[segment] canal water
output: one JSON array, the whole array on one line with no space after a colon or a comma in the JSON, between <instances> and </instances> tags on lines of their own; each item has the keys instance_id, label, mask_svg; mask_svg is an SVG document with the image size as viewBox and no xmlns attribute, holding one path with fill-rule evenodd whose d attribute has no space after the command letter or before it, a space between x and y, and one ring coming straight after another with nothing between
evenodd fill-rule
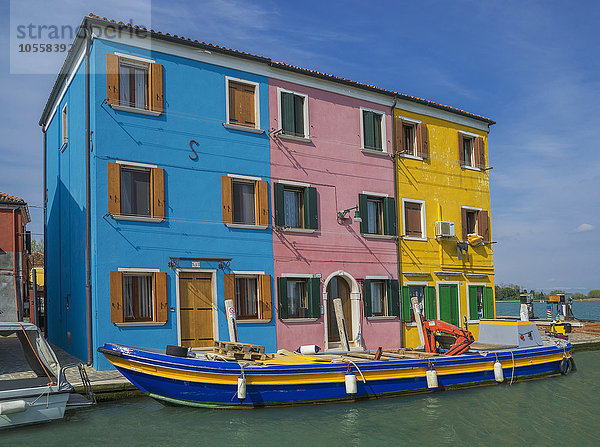
<instances>
[{"instance_id":1,"label":"canal water","mask_svg":"<svg viewBox=\"0 0 600 447\"><path fill-rule=\"evenodd\" d=\"M600 301L594 300L585 300L581 301L574 301L572 307L575 318L587 320L600 320ZM496 308L498 317L505 316L519 316L520 312L520 302L496 302ZM537 318L546 318L547 310L547 303L534 302L534 316ZM551 306L552 315L554 319L557 314L557 304Z\"/></svg>"},{"instance_id":2,"label":"canal water","mask_svg":"<svg viewBox=\"0 0 600 447\"><path fill-rule=\"evenodd\" d=\"M600 409L600 351L575 353L578 372L543 379L419 395L349 403L249 410L210 410L181 407L167 407L148 398L140 398L118 402L103 403L94 408L74 412L64 421L0 432L0 446L72 446L241 446L245 445L268 446L369 446L390 445L538 446L561 445L600 446L600 425L597 420Z\"/></svg>"}]
</instances>

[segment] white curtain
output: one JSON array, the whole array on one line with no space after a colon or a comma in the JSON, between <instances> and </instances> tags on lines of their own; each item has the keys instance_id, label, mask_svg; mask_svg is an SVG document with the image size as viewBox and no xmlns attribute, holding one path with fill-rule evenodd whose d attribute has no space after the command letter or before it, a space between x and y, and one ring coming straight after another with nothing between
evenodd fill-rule
<instances>
[{"instance_id":1,"label":"white curtain","mask_svg":"<svg viewBox=\"0 0 600 447\"><path fill-rule=\"evenodd\" d=\"M299 211L300 207L299 198L299 193L296 191L288 190L284 190L284 212L285 226L293 227L296 228L301 227L300 220Z\"/></svg>"},{"instance_id":2,"label":"white curtain","mask_svg":"<svg viewBox=\"0 0 600 447\"><path fill-rule=\"evenodd\" d=\"M378 282L371 282L371 289L372 311L373 314L383 314L383 290L382 283Z\"/></svg>"}]
</instances>

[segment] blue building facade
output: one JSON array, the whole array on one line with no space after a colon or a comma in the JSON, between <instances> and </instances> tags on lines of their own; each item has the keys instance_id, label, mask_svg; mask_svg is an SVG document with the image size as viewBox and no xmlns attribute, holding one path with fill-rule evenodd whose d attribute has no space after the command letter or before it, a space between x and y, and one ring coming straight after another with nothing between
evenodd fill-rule
<instances>
[{"instance_id":1,"label":"blue building facade","mask_svg":"<svg viewBox=\"0 0 600 447\"><path fill-rule=\"evenodd\" d=\"M111 367L95 349L107 341L145 347L163 347L169 343L195 347L212 346L213 339L229 340L224 299L234 300L238 316L239 341L264 345L269 352L276 349L275 323L272 309L273 237L269 223L270 174L268 120L268 78L128 43L125 39L106 39L95 37L90 45L90 202L93 363L98 370ZM46 142L46 252L49 340L83 360L87 357L85 225L86 187L85 60L73 58L71 78L65 77L62 98L50 99L43 120Z\"/></svg>"}]
</instances>

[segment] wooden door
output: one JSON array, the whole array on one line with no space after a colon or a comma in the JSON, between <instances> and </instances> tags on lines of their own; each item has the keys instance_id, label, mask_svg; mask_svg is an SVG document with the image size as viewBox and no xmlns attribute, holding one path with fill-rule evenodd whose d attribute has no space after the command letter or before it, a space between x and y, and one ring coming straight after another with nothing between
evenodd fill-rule
<instances>
[{"instance_id":1,"label":"wooden door","mask_svg":"<svg viewBox=\"0 0 600 447\"><path fill-rule=\"evenodd\" d=\"M455 284L439 284L440 319L456 326L460 326L460 319L458 303L458 286Z\"/></svg>"},{"instance_id":2,"label":"wooden door","mask_svg":"<svg viewBox=\"0 0 600 447\"><path fill-rule=\"evenodd\" d=\"M327 288L328 298L328 338L329 342L339 342L340 340L333 302L333 298L341 298L343 311L348 339L349 342L353 340L352 327L352 313L350 295L350 287L344 278L340 277L333 277L329 283Z\"/></svg>"},{"instance_id":3,"label":"wooden door","mask_svg":"<svg viewBox=\"0 0 600 447\"><path fill-rule=\"evenodd\" d=\"M181 345L187 347L208 347L213 346L214 337L213 318L213 310L212 277L211 273L181 273L179 277L180 309L181 339Z\"/></svg>"}]
</instances>

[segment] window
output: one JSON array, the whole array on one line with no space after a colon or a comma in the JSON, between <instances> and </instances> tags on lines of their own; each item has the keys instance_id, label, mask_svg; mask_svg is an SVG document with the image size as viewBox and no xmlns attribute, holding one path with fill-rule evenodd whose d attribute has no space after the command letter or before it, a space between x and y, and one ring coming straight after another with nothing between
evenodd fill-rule
<instances>
[{"instance_id":1,"label":"window","mask_svg":"<svg viewBox=\"0 0 600 447\"><path fill-rule=\"evenodd\" d=\"M416 319L414 314L414 310L412 304L412 299L413 297L417 298L419 305L419 309L420 313L424 316L424 304L425 286L415 286L411 285L409 288L409 297L411 306L410 307L410 321L415 323Z\"/></svg>"},{"instance_id":2,"label":"window","mask_svg":"<svg viewBox=\"0 0 600 447\"><path fill-rule=\"evenodd\" d=\"M463 158L465 166L473 166L473 162L474 158L473 154L474 144L473 145L474 139L470 137L463 136Z\"/></svg>"},{"instance_id":3,"label":"window","mask_svg":"<svg viewBox=\"0 0 600 447\"><path fill-rule=\"evenodd\" d=\"M400 311L399 308L399 290L398 281L393 279L380 279L367 277L363 282L363 299L364 313L365 317L383 317L398 316Z\"/></svg>"},{"instance_id":4,"label":"window","mask_svg":"<svg viewBox=\"0 0 600 447\"><path fill-rule=\"evenodd\" d=\"M62 110L62 145L65 145L68 141L68 119L67 106L66 103Z\"/></svg>"},{"instance_id":5,"label":"window","mask_svg":"<svg viewBox=\"0 0 600 447\"><path fill-rule=\"evenodd\" d=\"M462 235L463 241L466 241L469 235L475 234L481 236L484 242L490 242L489 231L489 221L488 212L477 208L466 207L462 207L461 211L462 229Z\"/></svg>"},{"instance_id":6,"label":"window","mask_svg":"<svg viewBox=\"0 0 600 447\"><path fill-rule=\"evenodd\" d=\"M478 320L482 318L494 318L493 292L491 287L487 287L483 285L469 285L468 288L469 312L469 320Z\"/></svg>"},{"instance_id":7,"label":"window","mask_svg":"<svg viewBox=\"0 0 600 447\"><path fill-rule=\"evenodd\" d=\"M416 322L411 300L413 297L417 298L421 314L425 320L435 320L437 317L437 311L435 287L424 284L410 284L402 286L401 291L402 321L408 323Z\"/></svg>"},{"instance_id":8,"label":"window","mask_svg":"<svg viewBox=\"0 0 600 447\"><path fill-rule=\"evenodd\" d=\"M143 111L147 114L158 115L162 113L164 104L163 91L163 66L147 59L131 56L112 54L106 54L107 66L107 103L112 107L117 109L122 108L129 110Z\"/></svg>"},{"instance_id":9,"label":"window","mask_svg":"<svg viewBox=\"0 0 600 447\"><path fill-rule=\"evenodd\" d=\"M281 128L284 135L289 135L304 138L308 138L308 111L307 107L308 97L304 95L283 91L280 92L280 108L281 118L280 116Z\"/></svg>"},{"instance_id":10,"label":"window","mask_svg":"<svg viewBox=\"0 0 600 447\"><path fill-rule=\"evenodd\" d=\"M269 207L268 182L250 177L244 177L222 176L222 201L223 223L231 227L242 225L246 227L253 226L259 229L265 229L269 224Z\"/></svg>"},{"instance_id":11,"label":"window","mask_svg":"<svg viewBox=\"0 0 600 447\"><path fill-rule=\"evenodd\" d=\"M396 207L394 199L389 197L375 196L364 193L359 195L359 213L361 218L360 229L361 233L367 235L382 235L393 236L397 235L396 211Z\"/></svg>"},{"instance_id":12,"label":"window","mask_svg":"<svg viewBox=\"0 0 600 447\"><path fill-rule=\"evenodd\" d=\"M293 184L281 183L274 183L275 213L275 225L284 228L314 230L318 229L318 220L317 193L316 188L301 184L296 184L289 182Z\"/></svg>"},{"instance_id":13,"label":"window","mask_svg":"<svg viewBox=\"0 0 600 447\"><path fill-rule=\"evenodd\" d=\"M235 80L227 78L227 119L228 124L236 125L253 128L258 128L257 111L257 84Z\"/></svg>"},{"instance_id":14,"label":"window","mask_svg":"<svg viewBox=\"0 0 600 447\"><path fill-rule=\"evenodd\" d=\"M320 278L306 277L277 277L278 299L278 314L280 319L297 318L321 318L321 287Z\"/></svg>"},{"instance_id":15,"label":"window","mask_svg":"<svg viewBox=\"0 0 600 447\"><path fill-rule=\"evenodd\" d=\"M361 109L362 127L362 145L363 149L381 151L385 151L384 144L385 140L384 113L363 109Z\"/></svg>"},{"instance_id":16,"label":"window","mask_svg":"<svg viewBox=\"0 0 600 447\"><path fill-rule=\"evenodd\" d=\"M405 237L407 238L426 239L425 227L424 210L425 203L422 201L417 201L402 199L404 220L403 221L403 232Z\"/></svg>"},{"instance_id":17,"label":"window","mask_svg":"<svg viewBox=\"0 0 600 447\"><path fill-rule=\"evenodd\" d=\"M426 124L409 119L397 116L395 119L395 140L396 150L400 155L410 157L428 158L428 145L427 128Z\"/></svg>"},{"instance_id":18,"label":"window","mask_svg":"<svg viewBox=\"0 0 600 447\"><path fill-rule=\"evenodd\" d=\"M236 298L235 303L238 319L258 319L258 282L256 277L237 277L236 275L235 282L236 285L235 290Z\"/></svg>"},{"instance_id":19,"label":"window","mask_svg":"<svg viewBox=\"0 0 600 447\"><path fill-rule=\"evenodd\" d=\"M251 225L255 225L255 186L254 182L236 180L232 180L233 200L233 223Z\"/></svg>"},{"instance_id":20,"label":"window","mask_svg":"<svg viewBox=\"0 0 600 447\"><path fill-rule=\"evenodd\" d=\"M165 177L164 170L153 166L136 163L129 164L108 162L108 213L118 219L138 218L163 219L165 215Z\"/></svg>"},{"instance_id":21,"label":"window","mask_svg":"<svg viewBox=\"0 0 600 447\"><path fill-rule=\"evenodd\" d=\"M462 167L482 169L485 168L485 146L483 138L475 135L463 133L459 131L458 134L459 160Z\"/></svg>"},{"instance_id":22,"label":"window","mask_svg":"<svg viewBox=\"0 0 600 447\"><path fill-rule=\"evenodd\" d=\"M139 269L123 269L126 271L110 271L110 305L111 321L118 324L125 323L137 323L156 322L163 323L167 321L168 313L167 273L155 271L139 271Z\"/></svg>"},{"instance_id":23,"label":"window","mask_svg":"<svg viewBox=\"0 0 600 447\"><path fill-rule=\"evenodd\" d=\"M416 125L411 123L402 123L403 128L402 131L404 136L403 145L403 151L405 154L417 156L416 149Z\"/></svg>"},{"instance_id":24,"label":"window","mask_svg":"<svg viewBox=\"0 0 600 447\"><path fill-rule=\"evenodd\" d=\"M477 232L477 217L478 211L474 210L465 210L466 218L466 227L467 235L472 234L476 234Z\"/></svg>"}]
</instances>

